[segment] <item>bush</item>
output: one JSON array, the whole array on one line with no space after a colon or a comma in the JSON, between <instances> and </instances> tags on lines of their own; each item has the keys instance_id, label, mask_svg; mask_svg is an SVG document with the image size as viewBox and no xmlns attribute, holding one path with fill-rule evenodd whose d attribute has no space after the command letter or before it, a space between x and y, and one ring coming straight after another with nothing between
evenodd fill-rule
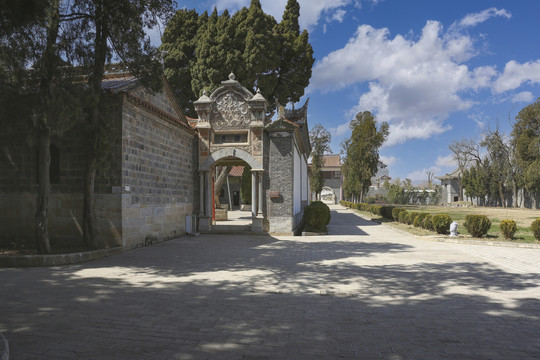
<instances>
[{"instance_id":1,"label":"bush","mask_svg":"<svg viewBox=\"0 0 540 360\"><path fill-rule=\"evenodd\" d=\"M513 220L505 219L501 221L500 226L501 231L506 239L512 239L517 230L517 226L515 221Z\"/></svg>"},{"instance_id":2,"label":"bush","mask_svg":"<svg viewBox=\"0 0 540 360\"><path fill-rule=\"evenodd\" d=\"M395 221L399 221L399 214L404 211L407 211L403 208L401 208L397 207L392 209L392 217Z\"/></svg>"},{"instance_id":3,"label":"bush","mask_svg":"<svg viewBox=\"0 0 540 360\"><path fill-rule=\"evenodd\" d=\"M381 211L382 207L381 205L369 205L369 211L374 214L378 215L382 215Z\"/></svg>"},{"instance_id":4,"label":"bush","mask_svg":"<svg viewBox=\"0 0 540 360\"><path fill-rule=\"evenodd\" d=\"M535 238L536 240L540 241L540 218L537 218L536 220L532 222L531 227L532 230Z\"/></svg>"},{"instance_id":5,"label":"bush","mask_svg":"<svg viewBox=\"0 0 540 360\"><path fill-rule=\"evenodd\" d=\"M434 231L432 220L432 216L433 215L429 214L423 219L422 227L425 229L429 230Z\"/></svg>"},{"instance_id":6,"label":"bush","mask_svg":"<svg viewBox=\"0 0 540 360\"><path fill-rule=\"evenodd\" d=\"M487 234L488 231L491 226L491 221L484 215L467 215L465 219L465 223L464 225L467 229L470 234L474 237L478 237L479 238Z\"/></svg>"},{"instance_id":7,"label":"bush","mask_svg":"<svg viewBox=\"0 0 540 360\"><path fill-rule=\"evenodd\" d=\"M392 206L387 206L385 205L381 207L381 214L384 218L388 219L393 220L393 216L392 214L394 207Z\"/></svg>"},{"instance_id":8,"label":"bush","mask_svg":"<svg viewBox=\"0 0 540 360\"><path fill-rule=\"evenodd\" d=\"M330 221L330 210L327 205L320 201L314 201L304 208L304 213L303 218L305 226L307 231L320 232L326 232L326 226Z\"/></svg>"},{"instance_id":9,"label":"bush","mask_svg":"<svg viewBox=\"0 0 540 360\"><path fill-rule=\"evenodd\" d=\"M409 215L407 219L407 222L406 222L408 225L412 225L416 216L420 214L417 212L409 212Z\"/></svg>"},{"instance_id":10,"label":"bush","mask_svg":"<svg viewBox=\"0 0 540 360\"><path fill-rule=\"evenodd\" d=\"M406 224L407 223L409 214L408 211L404 210L399 213L398 218L399 222L402 223Z\"/></svg>"},{"instance_id":11,"label":"bush","mask_svg":"<svg viewBox=\"0 0 540 360\"><path fill-rule=\"evenodd\" d=\"M422 227L424 218L429 214L425 213L420 213L414 218L413 223L414 227Z\"/></svg>"},{"instance_id":12,"label":"bush","mask_svg":"<svg viewBox=\"0 0 540 360\"><path fill-rule=\"evenodd\" d=\"M430 220L431 220L433 230L437 232L439 234L447 234L449 231L449 227L452 222L452 221L451 217L447 214L439 214L432 216Z\"/></svg>"}]
</instances>

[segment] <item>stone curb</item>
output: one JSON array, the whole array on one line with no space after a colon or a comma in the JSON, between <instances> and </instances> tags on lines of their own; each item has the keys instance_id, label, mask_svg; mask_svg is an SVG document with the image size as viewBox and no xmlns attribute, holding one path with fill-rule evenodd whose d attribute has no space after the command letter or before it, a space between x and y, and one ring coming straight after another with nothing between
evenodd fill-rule
<instances>
[{"instance_id":1,"label":"stone curb","mask_svg":"<svg viewBox=\"0 0 540 360\"><path fill-rule=\"evenodd\" d=\"M0 333L0 360L8 360L9 358L9 348L7 339Z\"/></svg>"},{"instance_id":2,"label":"stone curb","mask_svg":"<svg viewBox=\"0 0 540 360\"><path fill-rule=\"evenodd\" d=\"M114 247L116 248L103 249L91 251L83 252L61 254L43 255L0 255L0 267L30 267L51 266L75 264L85 262L120 253L126 250L121 247ZM0 360L4 360L1 357Z\"/></svg>"}]
</instances>

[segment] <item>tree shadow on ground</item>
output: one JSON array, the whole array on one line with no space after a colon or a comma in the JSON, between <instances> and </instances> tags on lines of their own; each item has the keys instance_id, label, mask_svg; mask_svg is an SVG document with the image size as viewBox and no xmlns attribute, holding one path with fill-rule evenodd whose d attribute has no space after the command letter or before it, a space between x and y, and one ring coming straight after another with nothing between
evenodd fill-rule
<instances>
[{"instance_id":1,"label":"tree shadow on ground","mask_svg":"<svg viewBox=\"0 0 540 360\"><path fill-rule=\"evenodd\" d=\"M0 304L0 330L9 339L12 358L17 359L49 359L53 358L86 359L279 359L356 358L401 359L540 359L540 341L537 334L540 311L538 274L515 274L498 269L487 263L447 262L426 259L409 263L392 263L392 259L412 252L414 247L397 243L311 240L279 240L269 237L214 237L209 236L179 239L81 265L46 268L0 269L2 300Z\"/></svg>"}]
</instances>

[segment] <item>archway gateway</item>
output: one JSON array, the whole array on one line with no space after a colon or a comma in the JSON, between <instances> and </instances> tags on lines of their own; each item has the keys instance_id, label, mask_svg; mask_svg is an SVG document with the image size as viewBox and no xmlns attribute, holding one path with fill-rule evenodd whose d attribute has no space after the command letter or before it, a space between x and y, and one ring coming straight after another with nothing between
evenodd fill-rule
<instances>
[{"instance_id":1,"label":"archway gateway","mask_svg":"<svg viewBox=\"0 0 540 360\"><path fill-rule=\"evenodd\" d=\"M304 207L308 202L309 187L307 175L307 160L310 150L307 126L307 104L299 110L280 110L279 119L273 122L266 115L269 103L258 90L255 95L235 81L235 77L232 73L227 80L222 82L222 86L216 90L209 96L205 92L194 104L198 117L196 127L198 132L199 188L199 231L210 231L214 223L215 206L214 191L216 166L246 164L251 167L251 232L292 233L300 223Z\"/></svg>"}]
</instances>

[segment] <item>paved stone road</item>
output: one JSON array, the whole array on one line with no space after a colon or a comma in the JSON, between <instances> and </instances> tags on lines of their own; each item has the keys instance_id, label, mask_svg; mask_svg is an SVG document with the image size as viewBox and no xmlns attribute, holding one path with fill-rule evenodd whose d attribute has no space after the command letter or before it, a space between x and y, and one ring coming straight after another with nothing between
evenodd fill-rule
<instances>
[{"instance_id":1,"label":"paved stone road","mask_svg":"<svg viewBox=\"0 0 540 360\"><path fill-rule=\"evenodd\" d=\"M334 206L330 232L334 235L325 237L205 236L187 237L75 266L40 268L0 269L0 331L9 339L11 360L32 359L441 359L540 359L540 249L505 248L426 241L398 233L392 229L363 220L348 210Z\"/></svg>"}]
</instances>

